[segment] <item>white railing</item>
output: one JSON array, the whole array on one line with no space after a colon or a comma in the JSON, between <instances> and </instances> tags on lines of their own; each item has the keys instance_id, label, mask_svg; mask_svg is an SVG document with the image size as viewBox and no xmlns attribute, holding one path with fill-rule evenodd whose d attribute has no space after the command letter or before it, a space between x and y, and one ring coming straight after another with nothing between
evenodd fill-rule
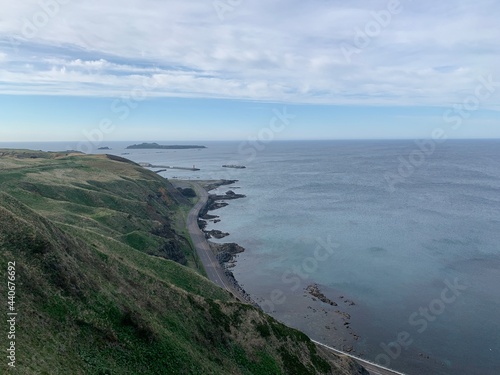
<instances>
[{"instance_id":1,"label":"white railing","mask_svg":"<svg viewBox=\"0 0 500 375\"><path fill-rule=\"evenodd\" d=\"M311 341L318 345L322 346L337 353L341 355L347 356L355 360L360 362L364 362L376 367L384 370L389 371L397 375L407 375L403 373L402 373L375 363L355 356L339 350L312 339L311 340Z\"/></svg>"}]
</instances>

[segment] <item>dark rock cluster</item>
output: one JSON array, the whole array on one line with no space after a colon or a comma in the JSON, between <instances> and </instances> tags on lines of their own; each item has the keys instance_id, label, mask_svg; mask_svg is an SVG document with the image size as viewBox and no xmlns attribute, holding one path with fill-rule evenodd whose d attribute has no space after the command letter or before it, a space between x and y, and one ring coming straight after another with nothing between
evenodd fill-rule
<instances>
[{"instance_id":1,"label":"dark rock cluster","mask_svg":"<svg viewBox=\"0 0 500 375\"><path fill-rule=\"evenodd\" d=\"M322 302L326 303L332 306L337 306L337 303L327 298L320 290L318 285L316 284L310 284L306 289L306 291L310 293L310 294L318 299Z\"/></svg>"}]
</instances>

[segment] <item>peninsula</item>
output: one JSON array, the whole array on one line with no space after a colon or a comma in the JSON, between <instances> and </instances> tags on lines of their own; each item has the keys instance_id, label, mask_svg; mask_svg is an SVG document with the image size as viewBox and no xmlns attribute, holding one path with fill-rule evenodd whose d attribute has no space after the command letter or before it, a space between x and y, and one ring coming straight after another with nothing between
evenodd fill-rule
<instances>
[{"instance_id":1,"label":"peninsula","mask_svg":"<svg viewBox=\"0 0 500 375\"><path fill-rule=\"evenodd\" d=\"M194 145L160 145L157 143L144 143L140 144L137 144L128 146L126 149L201 149L206 148L206 146Z\"/></svg>"}]
</instances>

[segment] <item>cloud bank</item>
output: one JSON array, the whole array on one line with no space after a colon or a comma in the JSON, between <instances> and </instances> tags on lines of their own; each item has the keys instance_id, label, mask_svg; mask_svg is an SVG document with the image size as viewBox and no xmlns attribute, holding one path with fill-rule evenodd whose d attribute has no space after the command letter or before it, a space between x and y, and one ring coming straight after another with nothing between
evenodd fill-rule
<instances>
[{"instance_id":1,"label":"cloud bank","mask_svg":"<svg viewBox=\"0 0 500 375\"><path fill-rule=\"evenodd\" d=\"M500 81L500 29L497 25L500 14L500 4L493 0L436 2L432 1L389 0L381 1L298 0L254 1L240 0L120 0L78 2L74 0L27 0L4 6L0 20L0 94L21 95L65 95L111 97L129 95L134 90L141 90L151 97L224 98L292 103L374 105L425 105L446 106L463 100L477 84L479 77L492 76L495 82ZM484 106L499 109L493 96Z\"/></svg>"}]
</instances>

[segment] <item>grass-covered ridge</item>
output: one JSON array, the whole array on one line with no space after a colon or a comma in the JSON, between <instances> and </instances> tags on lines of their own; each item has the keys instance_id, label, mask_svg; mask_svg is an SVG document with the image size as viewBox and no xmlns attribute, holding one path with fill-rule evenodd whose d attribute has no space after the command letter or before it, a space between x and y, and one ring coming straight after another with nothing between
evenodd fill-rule
<instances>
[{"instance_id":1,"label":"grass-covered ridge","mask_svg":"<svg viewBox=\"0 0 500 375\"><path fill-rule=\"evenodd\" d=\"M184 215L190 203L165 180L157 175L123 159L72 154L0 150L0 255L2 275L6 274L7 262L16 261L16 304L19 314L16 335L17 353L16 374L260 374L355 374L359 370L350 360L325 354L314 346L304 334L283 325L251 306L239 302L204 278L184 232ZM0 292L4 299L7 294L6 283L0 282ZM0 373L8 373L6 361L2 361Z\"/></svg>"}]
</instances>

